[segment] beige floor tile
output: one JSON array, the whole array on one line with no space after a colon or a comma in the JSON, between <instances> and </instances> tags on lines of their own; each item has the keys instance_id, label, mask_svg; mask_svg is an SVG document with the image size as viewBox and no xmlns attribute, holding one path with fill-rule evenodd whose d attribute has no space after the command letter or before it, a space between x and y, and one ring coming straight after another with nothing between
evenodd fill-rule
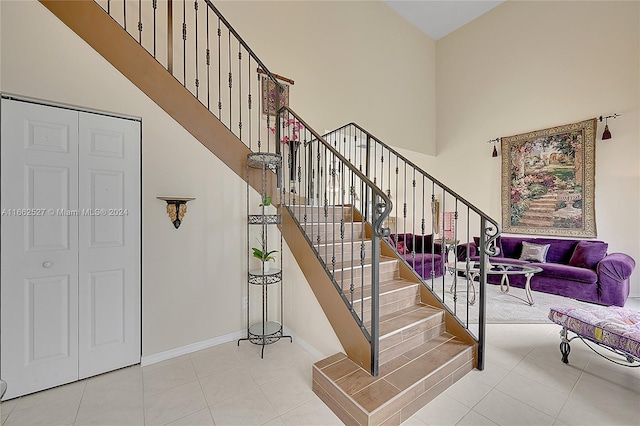
<instances>
[{"instance_id":1,"label":"beige floor tile","mask_svg":"<svg viewBox=\"0 0 640 426\"><path fill-rule=\"evenodd\" d=\"M145 421L147 425L166 424L206 408L207 404L199 382L195 381L166 391L150 395L145 394L144 402L145 412Z\"/></svg>"},{"instance_id":2,"label":"beige floor tile","mask_svg":"<svg viewBox=\"0 0 640 426\"><path fill-rule=\"evenodd\" d=\"M86 381L82 380L35 393L28 395L19 398L16 406L13 410L21 410L46 403L69 398L73 399L77 399L78 403L84 391L86 385Z\"/></svg>"},{"instance_id":3,"label":"beige floor tile","mask_svg":"<svg viewBox=\"0 0 640 426\"><path fill-rule=\"evenodd\" d=\"M0 402L0 425L4 423L7 418L17 404L20 398L16 398L8 401Z\"/></svg>"},{"instance_id":4,"label":"beige floor tile","mask_svg":"<svg viewBox=\"0 0 640 426\"><path fill-rule=\"evenodd\" d=\"M497 426L497 423L494 422L475 411L472 410L464 416L455 426Z\"/></svg>"},{"instance_id":5,"label":"beige floor tile","mask_svg":"<svg viewBox=\"0 0 640 426\"><path fill-rule=\"evenodd\" d=\"M488 386L493 387L508 374L510 370L507 369L490 360L485 360L485 367L482 371L475 369L471 371L468 375L470 377L474 380L478 382L482 383Z\"/></svg>"},{"instance_id":6,"label":"beige floor tile","mask_svg":"<svg viewBox=\"0 0 640 426\"><path fill-rule=\"evenodd\" d=\"M214 426L215 424L211 414L209 408L206 408L194 413L186 416L180 419L170 423L167 425L174 426Z\"/></svg>"},{"instance_id":7,"label":"beige floor tile","mask_svg":"<svg viewBox=\"0 0 640 426\"><path fill-rule=\"evenodd\" d=\"M299 426L303 425L312 426L340 426L344 423L317 397L316 397L280 416L281 418L287 426Z\"/></svg>"},{"instance_id":8,"label":"beige floor tile","mask_svg":"<svg viewBox=\"0 0 640 426\"><path fill-rule=\"evenodd\" d=\"M260 426L286 426L286 425L282 419L280 418L282 417L277 417L267 422Z\"/></svg>"},{"instance_id":9,"label":"beige floor tile","mask_svg":"<svg viewBox=\"0 0 640 426\"><path fill-rule=\"evenodd\" d=\"M470 408L446 394L441 394L412 416L418 418L424 423L428 425L454 425L464 417L470 410Z\"/></svg>"},{"instance_id":10,"label":"beige floor tile","mask_svg":"<svg viewBox=\"0 0 640 426\"><path fill-rule=\"evenodd\" d=\"M501 425L533 425L540 426L552 424L555 418L544 413L504 393L494 389L475 406L473 410L490 420Z\"/></svg>"},{"instance_id":11,"label":"beige floor tile","mask_svg":"<svg viewBox=\"0 0 640 426\"><path fill-rule=\"evenodd\" d=\"M72 424L75 420L82 395L81 393L67 395L38 404L30 404L28 408L18 409L19 405L15 408L8 417L5 423L6 426L21 425L35 426L38 425L67 425Z\"/></svg>"},{"instance_id":12,"label":"beige floor tile","mask_svg":"<svg viewBox=\"0 0 640 426\"><path fill-rule=\"evenodd\" d=\"M197 380L197 376L190 358L181 357L180 361L165 364L154 368L150 370L143 369L144 390L145 395L149 395L165 391Z\"/></svg>"},{"instance_id":13,"label":"beige floor tile","mask_svg":"<svg viewBox=\"0 0 640 426\"><path fill-rule=\"evenodd\" d=\"M527 358L513 369L513 372L545 385L557 391L569 394L577 382L582 373L582 369L576 367L571 364L565 364L553 357L544 362L544 358L534 360Z\"/></svg>"},{"instance_id":14,"label":"beige floor tile","mask_svg":"<svg viewBox=\"0 0 640 426\"><path fill-rule=\"evenodd\" d=\"M258 387L247 392L225 400L211 406L210 410L216 425L239 425L248 426L261 425L278 417L277 413L264 394Z\"/></svg>"},{"instance_id":15,"label":"beige floor tile","mask_svg":"<svg viewBox=\"0 0 640 426\"><path fill-rule=\"evenodd\" d=\"M470 408L474 407L477 403L491 391L492 387L478 381L472 375L467 375L455 383L443 393L460 402Z\"/></svg>"},{"instance_id":16,"label":"beige floor tile","mask_svg":"<svg viewBox=\"0 0 640 426\"><path fill-rule=\"evenodd\" d=\"M96 400L88 404L83 397L74 426L95 425L102 425L109 426L113 425L126 426L134 426L144 424L144 402L141 398L135 399L122 399L118 398L107 401Z\"/></svg>"},{"instance_id":17,"label":"beige floor tile","mask_svg":"<svg viewBox=\"0 0 640 426\"><path fill-rule=\"evenodd\" d=\"M222 401L254 389L258 388L257 384L249 373L244 368L235 368L216 373L200 379L200 382L209 406L213 405Z\"/></svg>"},{"instance_id":18,"label":"beige floor tile","mask_svg":"<svg viewBox=\"0 0 640 426\"><path fill-rule=\"evenodd\" d=\"M502 368L508 370L512 370L530 353L532 349L526 346L513 346L509 348L503 348L487 343L485 346L485 359L488 360Z\"/></svg>"},{"instance_id":19,"label":"beige floor tile","mask_svg":"<svg viewBox=\"0 0 640 426\"><path fill-rule=\"evenodd\" d=\"M569 393L564 393L519 374L512 372L503 379L496 387L496 389L555 418L556 418L569 396Z\"/></svg>"},{"instance_id":20,"label":"beige floor tile","mask_svg":"<svg viewBox=\"0 0 640 426\"><path fill-rule=\"evenodd\" d=\"M557 418L568 425L588 424L593 425L625 425L638 424L640 417L640 395L639 390L631 391L612 381L591 375L586 372L581 377Z\"/></svg>"},{"instance_id":21,"label":"beige floor tile","mask_svg":"<svg viewBox=\"0 0 640 426\"><path fill-rule=\"evenodd\" d=\"M142 374L124 374L117 377L101 380L88 380L83 397L82 404L95 403L114 403L120 401L135 401L143 399L144 395L144 388Z\"/></svg>"},{"instance_id":22,"label":"beige floor tile","mask_svg":"<svg viewBox=\"0 0 640 426\"><path fill-rule=\"evenodd\" d=\"M288 377L284 376L263 384L260 387L275 410L281 415L290 410L302 404L315 397L315 395L306 381L300 378Z\"/></svg>"}]
</instances>

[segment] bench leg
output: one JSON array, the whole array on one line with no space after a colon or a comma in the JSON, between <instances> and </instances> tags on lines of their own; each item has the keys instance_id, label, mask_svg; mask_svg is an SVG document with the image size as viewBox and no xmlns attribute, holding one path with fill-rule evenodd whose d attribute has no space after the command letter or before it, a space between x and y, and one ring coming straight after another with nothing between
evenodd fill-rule
<instances>
[{"instance_id":1,"label":"bench leg","mask_svg":"<svg viewBox=\"0 0 640 426\"><path fill-rule=\"evenodd\" d=\"M570 351L570 346L569 341L567 337L567 329L563 327L563 328L560 332L561 338L562 340L560 344L560 351L562 355L562 362L566 364L568 364L568 358Z\"/></svg>"}]
</instances>

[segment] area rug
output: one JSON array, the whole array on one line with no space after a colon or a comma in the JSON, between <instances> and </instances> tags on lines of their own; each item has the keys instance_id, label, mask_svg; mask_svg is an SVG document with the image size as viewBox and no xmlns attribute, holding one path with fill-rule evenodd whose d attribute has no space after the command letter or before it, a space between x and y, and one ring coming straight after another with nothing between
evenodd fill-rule
<instances>
[{"instance_id":1,"label":"area rug","mask_svg":"<svg viewBox=\"0 0 640 426\"><path fill-rule=\"evenodd\" d=\"M593 304L578 301L570 298L533 291L534 305L530 305L522 299L526 299L524 289L511 287L508 294L501 294L499 285L487 284L486 299L486 322L491 324L508 323L550 323L548 316L550 307L569 307L592 306ZM440 298L444 294L445 303L453 310L454 306L458 317L466 322L467 316L467 294L465 281L458 280L458 290L455 305L453 294L449 292L451 282L449 277L444 284L444 292L442 282L436 283L436 292ZM478 293L476 304L468 306L468 324L478 324L479 296Z\"/></svg>"}]
</instances>

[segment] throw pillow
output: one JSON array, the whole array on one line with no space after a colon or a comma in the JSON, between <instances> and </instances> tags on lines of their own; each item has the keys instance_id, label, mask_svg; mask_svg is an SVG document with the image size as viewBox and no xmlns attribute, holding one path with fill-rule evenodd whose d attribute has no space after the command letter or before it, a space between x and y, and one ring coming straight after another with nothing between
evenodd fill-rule
<instances>
[{"instance_id":1,"label":"throw pillow","mask_svg":"<svg viewBox=\"0 0 640 426\"><path fill-rule=\"evenodd\" d=\"M408 251L403 241L399 241L396 245L396 249L399 254L403 254L403 255L408 253Z\"/></svg>"},{"instance_id":2,"label":"throw pillow","mask_svg":"<svg viewBox=\"0 0 640 426\"><path fill-rule=\"evenodd\" d=\"M543 263L546 261L546 256L550 246L550 244L541 245L522 241L522 251L519 260Z\"/></svg>"},{"instance_id":3,"label":"throw pillow","mask_svg":"<svg viewBox=\"0 0 640 426\"><path fill-rule=\"evenodd\" d=\"M606 256L608 245L607 243L599 241L583 241L578 242L576 246L569 262L569 265L579 267L591 269L595 269L596 265Z\"/></svg>"}]
</instances>

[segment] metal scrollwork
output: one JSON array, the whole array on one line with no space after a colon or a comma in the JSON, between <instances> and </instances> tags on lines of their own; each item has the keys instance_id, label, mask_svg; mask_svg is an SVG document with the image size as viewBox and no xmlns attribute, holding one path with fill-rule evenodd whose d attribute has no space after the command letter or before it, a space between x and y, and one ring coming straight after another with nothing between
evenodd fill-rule
<instances>
[{"instance_id":1,"label":"metal scrollwork","mask_svg":"<svg viewBox=\"0 0 640 426\"><path fill-rule=\"evenodd\" d=\"M484 231L487 238L485 244L484 252L490 257L494 257L498 255L500 251L496 244L498 236L500 235L500 231L499 227L495 226L487 226Z\"/></svg>"}]
</instances>

